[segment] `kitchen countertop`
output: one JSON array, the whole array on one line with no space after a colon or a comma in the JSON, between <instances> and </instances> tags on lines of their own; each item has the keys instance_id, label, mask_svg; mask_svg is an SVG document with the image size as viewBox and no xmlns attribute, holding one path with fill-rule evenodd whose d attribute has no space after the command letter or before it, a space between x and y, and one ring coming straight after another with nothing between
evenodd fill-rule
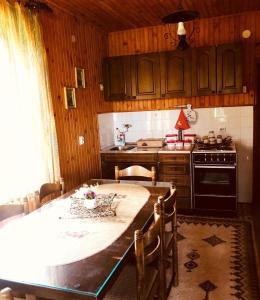
<instances>
[{"instance_id":1,"label":"kitchen countertop","mask_svg":"<svg viewBox=\"0 0 260 300\"><path fill-rule=\"evenodd\" d=\"M190 150L175 150L170 147L166 146L165 146L161 148L160 148L158 152L159 153L165 153L180 154L190 154L192 152L193 146L192 146Z\"/></svg>"},{"instance_id":2,"label":"kitchen countertop","mask_svg":"<svg viewBox=\"0 0 260 300\"><path fill-rule=\"evenodd\" d=\"M114 145L104 148L99 152L102 153L129 153L137 154L142 153L140 154L149 153L157 153L164 154L168 153L175 154L190 154L193 148L193 147L189 150L174 150L171 148L167 146L165 146L161 148L149 148L151 147L145 148L136 148L138 147L134 144L126 144L127 147L133 147L132 149L126 150L111 150L111 148L117 147Z\"/></svg>"}]
</instances>

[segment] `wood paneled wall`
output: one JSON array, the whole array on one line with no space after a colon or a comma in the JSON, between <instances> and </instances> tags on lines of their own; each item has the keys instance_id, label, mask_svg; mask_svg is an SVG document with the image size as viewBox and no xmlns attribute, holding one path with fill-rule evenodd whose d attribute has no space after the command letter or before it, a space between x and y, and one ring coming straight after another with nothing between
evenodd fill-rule
<instances>
[{"instance_id":1,"label":"wood paneled wall","mask_svg":"<svg viewBox=\"0 0 260 300\"><path fill-rule=\"evenodd\" d=\"M111 104L103 101L103 93L99 89L99 83L102 82L102 58L107 55L107 35L91 25L85 24L70 16L55 11L53 14L41 14L41 20L44 40L47 52L50 81L58 139L61 173L65 180L65 186L67 190L73 188L88 178L99 177L100 173L99 142L97 120L97 111L101 111L111 110ZM65 110L63 86L75 87L75 66L85 68L86 85L86 89L76 89L76 109ZM80 146L78 140L80 135L85 136L85 144Z\"/></svg>"},{"instance_id":2,"label":"wood paneled wall","mask_svg":"<svg viewBox=\"0 0 260 300\"><path fill-rule=\"evenodd\" d=\"M149 100L113 101L113 111L126 111L155 110L172 109L177 105L181 105L190 103L195 107L235 106L240 105L253 105L255 100L254 85L255 61L255 52L256 42L260 40L260 11L256 12L251 12L229 16L225 16L199 20L195 23L198 30L194 32L192 47L198 47L228 43L239 42L243 43L244 53L244 83L248 89L248 93L244 94L211 96L207 96L187 98ZM149 27L117 32L113 32L109 34L109 56L131 55L140 53L166 51L174 49L169 40L164 39L164 34L169 30L176 38L176 24ZM247 40L242 38L241 34L244 29L250 29L253 35ZM186 25L187 33L191 32L192 28L191 22Z\"/></svg>"},{"instance_id":3,"label":"wood paneled wall","mask_svg":"<svg viewBox=\"0 0 260 300\"><path fill-rule=\"evenodd\" d=\"M200 32L196 32L193 47L233 42L241 40L241 29L250 29L253 34L249 40L243 41L245 50L246 84L250 84L250 90L248 94L222 96L196 97L185 99L176 99L133 101L118 101L110 102L104 101L103 92L99 90L99 84L102 80L102 57L149 52L172 50L171 46L168 41L162 38L167 26L157 26L112 33L108 36L102 31L69 15L54 10L53 14L42 13L41 18L44 41L46 46L53 103L58 139L60 159L61 173L65 180L67 190L75 187L86 179L100 176L99 142L97 120L97 113L117 111L130 111L171 109L180 104L192 103L194 107L230 106L235 105L250 105L254 103L254 95L253 82L254 74L255 42L260 40L260 13L246 13L240 15L200 20ZM75 73L74 68L77 66L85 69L86 83L86 89L76 89L77 109L65 110L63 86L75 87ZM86 144L80 146L78 141L79 135L84 135ZM175 24L170 28L175 32Z\"/></svg>"}]
</instances>

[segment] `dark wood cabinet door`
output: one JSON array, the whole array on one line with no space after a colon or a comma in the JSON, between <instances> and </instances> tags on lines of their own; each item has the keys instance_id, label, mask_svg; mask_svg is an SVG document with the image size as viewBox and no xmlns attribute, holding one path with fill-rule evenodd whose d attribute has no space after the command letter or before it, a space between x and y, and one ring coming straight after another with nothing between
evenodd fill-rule
<instances>
[{"instance_id":1,"label":"dark wood cabinet door","mask_svg":"<svg viewBox=\"0 0 260 300\"><path fill-rule=\"evenodd\" d=\"M130 56L121 56L119 57L115 57L105 58L103 66L104 78L105 100L122 100L131 98L131 71Z\"/></svg>"},{"instance_id":2,"label":"dark wood cabinet door","mask_svg":"<svg viewBox=\"0 0 260 300\"><path fill-rule=\"evenodd\" d=\"M134 99L156 99L160 98L160 57L159 53L144 54L133 56L132 61L132 94Z\"/></svg>"},{"instance_id":3,"label":"dark wood cabinet door","mask_svg":"<svg viewBox=\"0 0 260 300\"><path fill-rule=\"evenodd\" d=\"M200 96L207 95L216 94L216 90L217 86L216 81L216 47L203 47L199 48L194 48L192 54L192 92L193 96Z\"/></svg>"},{"instance_id":4,"label":"dark wood cabinet door","mask_svg":"<svg viewBox=\"0 0 260 300\"><path fill-rule=\"evenodd\" d=\"M191 50L180 51L180 50L165 52L161 54L161 97L171 98L178 97L187 97L191 96L191 68L192 70L191 61Z\"/></svg>"},{"instance_id":5,"label":"dark wood cabinet door","mask_svg":"<svg viewBox=\"0 0 260 300\"><path fill-rule=\"evenodd\" d=\"M242 91L242 44L229 44L227 45L221 45L217 47L217 93L222 94L241 93Z\"/></svg>"}]
</instances>

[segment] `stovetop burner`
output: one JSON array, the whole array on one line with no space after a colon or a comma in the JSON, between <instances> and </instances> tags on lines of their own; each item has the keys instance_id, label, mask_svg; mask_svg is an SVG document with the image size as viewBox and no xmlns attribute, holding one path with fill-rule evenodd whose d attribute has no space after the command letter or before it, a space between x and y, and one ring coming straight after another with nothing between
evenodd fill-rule
<instances>
[{"instance_id":1,"label":"stovetop burner","mask_svg":"<svg viewBox=\"0 0 260 300\"><path fill-rule=\"evenodd\" d=\"M206 153L204 152L210 153L214 152L219 153L235 153L236 151L235 145L232 143L227 145L223 144L217 145L203 144L199 143L201 144L196 144L194 148L193 153L199 152L198 153L202 152Z\"/></svg>"},{"instance_id":2,"label":"stovetop burner","mask_svg":"<svg viewBox=\"0 0 260 300\"><path fill-rule=\"evenodd\" d=\"M232 146L228 145L198 145L197 148L197 150L214 150L212 151L221 150L234 150L234 147L231 145Z\"/></svg>"}]
</instances>

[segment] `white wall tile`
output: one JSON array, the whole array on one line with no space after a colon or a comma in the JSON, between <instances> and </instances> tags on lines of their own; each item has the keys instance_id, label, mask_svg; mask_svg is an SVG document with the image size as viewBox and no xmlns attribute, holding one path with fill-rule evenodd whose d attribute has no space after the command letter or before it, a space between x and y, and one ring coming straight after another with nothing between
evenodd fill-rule
<instances>
[{"instance_id":1,"label":"white wall tile","mask_svg":"<svg viewBox=\"0 0 260 300\"><path fill-rule=\"evenodd\" d=\"M100 142L100 147L101 149L112 145L114 144L114 124L113 113L105 113L107 114L98 115L99 136Z\"/></svg>"}]
</instances>

